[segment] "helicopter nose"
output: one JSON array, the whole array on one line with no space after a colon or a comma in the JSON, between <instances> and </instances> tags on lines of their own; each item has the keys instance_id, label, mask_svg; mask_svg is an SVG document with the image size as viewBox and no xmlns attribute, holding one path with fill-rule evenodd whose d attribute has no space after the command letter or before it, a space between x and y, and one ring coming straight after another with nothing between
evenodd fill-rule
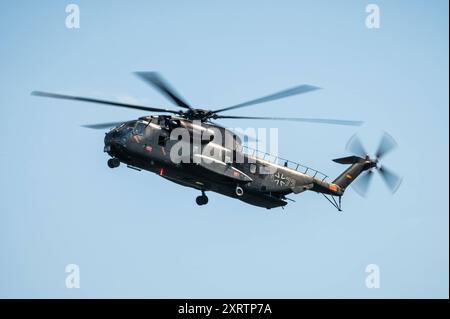
<instances>
[{"instance_id":1,"label":"helicopter nose","mask_svg":"<svg viewBox=\"0 0 450 319\"><path fill-rule=\"evenodd\" d=\"M104 148L104 152L110 152L111 150L111 143L112 145L113 136L112 132L109 132L105 134L104 142L105 146Z\"/></svg>"},{"instance_id":2,"label":"helicopter nose","mask_svg":"<svg viewBox=\"0 0 450 319\"><path fill-rule=\"evenodd\" d=\"M104 143L104 151L109 153L124 149L126 148L127 138L127 137L122 131L118 130L113 130L105 134Z\"/></svg>"}]
</instances>

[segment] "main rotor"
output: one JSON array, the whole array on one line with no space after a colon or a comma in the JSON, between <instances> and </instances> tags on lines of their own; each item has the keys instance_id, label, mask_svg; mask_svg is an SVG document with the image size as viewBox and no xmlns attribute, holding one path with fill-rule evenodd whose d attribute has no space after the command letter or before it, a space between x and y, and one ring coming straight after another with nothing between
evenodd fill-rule
<instances>
[{"instance_id":1,"label":"main rotor","mask_svg":"<svg viewBox=\"0 0 450 319\"><path fill-rule=\"evenodd\" d=\"M355 126L363 125L363 122L359 121L331 119L309 118L274 117L237 116L220 114L227 111L267 102L277 100L291 96L318 90L318 87L306 84L301 85L248 101L230 106L221 108L214 110L207 110L193 107L185 100L156 72L136 72L135 74L141 79L152 86L181 109L177 110L151 107L141 105L111 101L93 98L83 97L38 91L34 91L30 94L37 96L96 103L113 106L135 109L150 112L173 114L188 120L198 120L202 122L206 122L219 119L234 119L277 120L316 123ZM103 123L91 125L87 125L87 127L94 128L104 128L116 126L122 122L115 122L113 123Z\"/></svg>"}]
</instances>

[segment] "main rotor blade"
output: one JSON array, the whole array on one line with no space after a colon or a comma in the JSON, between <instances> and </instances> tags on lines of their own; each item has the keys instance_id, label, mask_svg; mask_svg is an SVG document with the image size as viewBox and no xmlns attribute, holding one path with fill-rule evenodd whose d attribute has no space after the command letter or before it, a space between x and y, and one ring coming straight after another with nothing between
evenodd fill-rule
<instances>
[{"instance_id":1,"label":"main rotor blade","mask_svg":"<svg viewBox=\"0 0 450 319\"><path fill-rule=\"evenodd\" d=\"M135 109L152 112L162 112L169 113L178 114L178 112L173 110L143 106L125 103L110 101L98 99L84 97L59 94L39 91L33 91L30 95L45 97L61 99L88 102L103 104L128 108Z\"/></svg>"},{"instance_id":2,"label":"main rotor blade","mask_svg":"<svg viewBox=\"0 0 450 319\"><path fill-rule=\"evenodd\" d=\"M360 140L358 136L356 134L351 137L346 146L346 150L347 150L351 153L360 157L366 157L367 155L368 154Z\"/></svg>"},{"instance_id":3,"label":"main rotor blade","mask_svg":"<svg viewBox=\"0 0 450 319\"><path fill-rule=\"evenodd\" d=\"M380 141L376 155L377 158L380 158L384 156L391 151L397 147L397 144L391 135L390 135L386 132L385 131Z\"/></svg>"},{"instance_id":4,"label":"main rotor blade","mask_svg":"<svg viewBox=\"0 0 450 319\"><path fill-rule=\"evenodd\" d=\"M285 98L291 96L300 94L320 89L321 88L309 85L302 85L285 90L263 97L242 103L214 111L212 112L217 113L229 110L243 107L256 104L263 103L279 99Z\"/></svg>"},{"instance_id":5,"label":"main rotor blade","mask_svg":"<svg viewBox=\"0 0 450 319\"><path fill-rule=\"evenodd\" d=\"M102 123L92 124L82 125L82 127L94 129L103 129L110 128L118 126L124 122L110 122L108 123Z\"/></svg>"},{"instance_id":6,"label":"main rotor blade","mask_svg":"<svg viewBox=\"0 0 450 319\"><path fill-rule=\"evenodd\" d=\"M402 180L402 178L400 177L391 170L386 168L384 165L379 168L379 172L381 176L391 192L391 193L395 193L397 191L401 184Z\"/></svg>"},{"instance_id":7,"label":"main rotor blade","mask_svg":"<svg viewBox=\"0 0 450 319\"><path fill-rule=\"evenodd\" d=\"M373 176L374 175L372 171L370 170L357 177L357 178L351 185L353 188L360 196L365 197L367 193L370 184Z\"/></svg>"},{"instance_id":8,"label":"main rotor blade","mask_svg":"<svg viewBox=\"0 0 450 319\"><path fill-rule=\"evenodd\" d=\"M180 97L180 96L157 72L135 72L135 74L143 80L148 83L154 87L164 95L173 101L177 105L184 108L191 109L193 108Z\"/></svg>"},{"instance_id":9,"label":"main rotor blade","mask_svg":"<svg viewBox=\"0 0 450 319\"><path fill-rule=\"evenodd\" d=\"M343 120L329 119L307 118L295 118L273 117L263 117L241 116L226 116L219 115L214 119L245 119L268 120L275 120L292 121L312 123L331 124L336 125L359 126L363 124L363 122L359 121Z\"/></svg>"}]
</instances>

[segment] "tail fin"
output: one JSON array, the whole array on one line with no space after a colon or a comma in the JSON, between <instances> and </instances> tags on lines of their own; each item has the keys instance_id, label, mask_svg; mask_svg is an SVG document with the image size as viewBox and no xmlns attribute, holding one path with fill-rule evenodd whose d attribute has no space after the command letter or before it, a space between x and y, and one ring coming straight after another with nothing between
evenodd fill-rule
<instances>
[{"instance_id":1,"label":"tail fin","mask_svg":"<svg viewBox=\"0 0 450 319\"><path fill-rule=\"evenodd\" d=\"M368 158L364 158L356 156L345 157L341 158L333 159L334 162L341 164L350 164L352 165L348 168L333 181L333 183L339 186L343 191L363 172L371 168L376 166L376 162L371 160Z\"/></svg>"}]
</instances>

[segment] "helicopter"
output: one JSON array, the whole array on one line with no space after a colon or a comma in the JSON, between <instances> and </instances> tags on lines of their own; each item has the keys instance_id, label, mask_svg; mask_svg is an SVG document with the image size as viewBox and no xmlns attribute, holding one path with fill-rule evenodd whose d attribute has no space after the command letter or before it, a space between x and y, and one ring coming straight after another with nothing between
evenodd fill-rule
<instances>
[{"instance_id":1,"label":"helicopter","mask_svg":"<svg viewBox=\"0 0 450 319\"><path fill-rule=\"evenodd\" d=\"M133 169L149 171L179 185L196 189L202 193L196 199L197 205L202 206L208 203L207 191L214 192L243 201L248 204L269 209L286 206L290 199L287 195L311 191L322 194L335 208L342 212L341 199L347 187L362 175L353 185L359 194L364 196L367 191L373 170L377 170L392 192L396 191L402 179L390 170L379 164L382 157L396 147L396 143L390 135L385 132L374 158L368 155L357 136L352 137L346 147L353 155L332 160L338 164L350 165L343 173L333 180L323 173L307 166L272 155L244 145L239 134L213 121L221 119L277 120L352 126L360 126L364 122L358 121L330 119L244 116L222 115L223 112L280 99L317 90L320 87L304 84L245 102L214 110L195 108L178 94L158 72L135 72L138 77L152 86L181 109L158 108L135 104L93 98L40 91L30 92L35 96L94 103L158 113L123 122L113 122L82 125L87 128L109 130L104 136L104 150L110 157L107 162L109 168L117 168L122 163Z\"/></svg>"}]
</instances>

